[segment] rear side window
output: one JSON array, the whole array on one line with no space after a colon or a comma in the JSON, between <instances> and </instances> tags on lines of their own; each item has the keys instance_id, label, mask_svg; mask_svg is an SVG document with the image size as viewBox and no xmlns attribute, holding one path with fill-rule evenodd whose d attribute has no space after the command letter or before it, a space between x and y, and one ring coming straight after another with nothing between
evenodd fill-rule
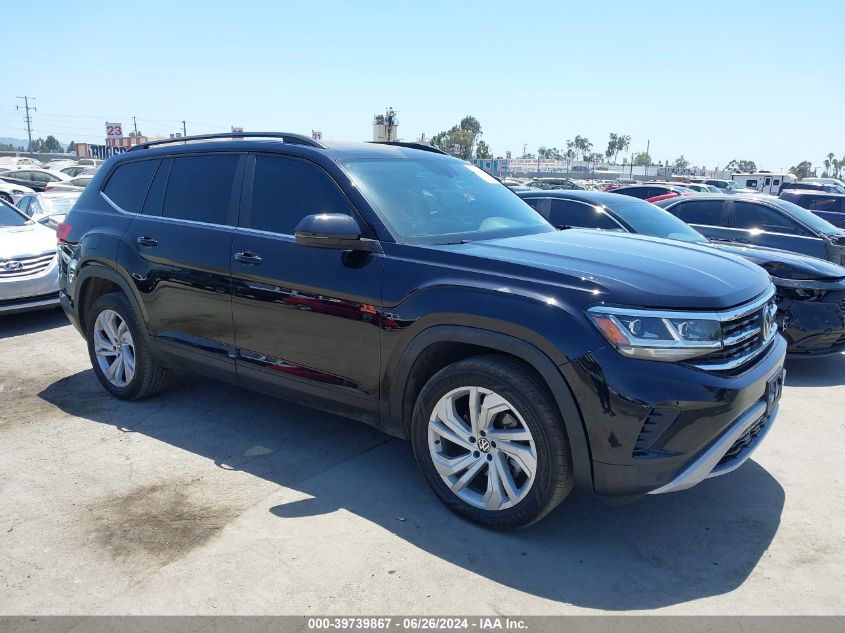
<instances>
[{"instance_id":1,"label":"rear side window","mask_svg":"<svg viewBox=\"0 0 845 633\"><path fill-rule=\"evenodd\" d=\"M660 194L652 193L653 189L649 187L634 187L632 188L627 188L619 192L624 194L642 199L646 199Z\"/></svg>"},{"instance_id":2,"label":"rear side window","mask_svg":"<svg viewBox=\"0 0 845 633\"><path fill-rule=\"evenodd\" d=\"M350 204L334 181L321 168L303 161L282 157L257 155L255 160L250 221L250 228L282 234L292 235L296 226L305 216L321 213L340 213L352 216Z\"/></svg>"},{"instance_id":3,"label":"rear side window","mask_svg":"<svg viewBox=\"0 0 845 633\"><path fill-rule=\"evenodd\" d=\"M612 230L619 230L619 225L601 208L580 202L558 199L552 199L549 219L550 223L556 226L565 226Z\"/></svg>"},{"instance_id":4,"label":"rear side window","mask_svg":"<svg viewBox=\"0 0 845 633\"><path fill-rule=\"evenodd\" d=\"M841 204L844 199L837 198L809 197L805 197L800 203L800 205L815 211L832 212L841 212L842 208Z\"/></svg>"},{"instance_id":5,"label":"rear side window","mask_svg":"<svg viewBox=\"0 0 845 633\"><path fill-rule=\"evenodd\" d=\"M108 198L117 206L126 211L136 213L140 212L142 203L158 160L143 160L120 164L111 175L103 191Z\"/></svg>"},{"instance_id":6,"label":"rear side window","mask_svg":"<svg viewBox=\"0 0 845 633\"><path fill-rule=\"evenodd\" d=\"M162 208L162 216L167 217L216 224L226 224L239 157L235 154L222 154L218 155L175 157L173 161Z\"/></svg>"},{"instance_id":7,"label":"rear side window","mask_svg":"<svg viewBox=\"0 0 845 633\"><path fill-rule=\"evenodd\" d=\"M714 226L723 226L722 215L723 202L720 200L697 200L680 203L668 209L671 213L688 224L694 224Z\"/></svg>"}]
</instances>

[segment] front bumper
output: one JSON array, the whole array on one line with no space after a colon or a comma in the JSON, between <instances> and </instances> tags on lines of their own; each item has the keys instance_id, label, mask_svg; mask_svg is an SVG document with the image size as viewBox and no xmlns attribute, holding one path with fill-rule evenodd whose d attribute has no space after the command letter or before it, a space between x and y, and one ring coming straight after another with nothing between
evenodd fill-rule
<instances>
[{"instance_id":1,"label":"front bumper","mask_svg":"<svg viewBox=\"0 0 845 633\"><path fill-rule=\"evenodd\" d=\"M591 452L594 492L608 496L626 496L685 489L708 477L726 473L740 466L756 448L773 423L777 413L776 404L766 404L770 383L782 381L786 341L779 335L767 350L748 367L737 373L704 371L686 365L629 359L607 347L561 367L581 411ZM735 445L739 438L744 440L737 452Z\"/></svg>"},{"instance_id":2,"label":"front bumper","mask_svg":"<svg viewBox=\"0 0 845 633\"><path fill-rule=\"evenodd\" d=\"M52 307L59 305L58 292L59 286L57 258L54 258L48 267L34 275L14 278L0 279L0 314L5 314Z\"/></svg>"}]
</instances>

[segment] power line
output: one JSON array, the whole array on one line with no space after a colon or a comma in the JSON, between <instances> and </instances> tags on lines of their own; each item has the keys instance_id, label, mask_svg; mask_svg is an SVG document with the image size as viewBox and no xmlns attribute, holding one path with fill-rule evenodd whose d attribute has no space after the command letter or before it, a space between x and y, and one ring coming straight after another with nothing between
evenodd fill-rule
<instances>
[{"instance_id":1,"label":"power line","mask_svg":"<svg viewBox=\"0 0 845 633\"><path fill-rule=\"evenodd\" d=\"M31 150L32 146L31 121L30 110L37 111L37 108L29 106L29 99L35 100L35 98L26 96L20 97L20 96L16 98L24 101L24 105L25 115L24 119L27 127L28 141L29 142L28 149ZM16 106L16 109L20 110L20 106Z\"/></svg>"}]
</instances>

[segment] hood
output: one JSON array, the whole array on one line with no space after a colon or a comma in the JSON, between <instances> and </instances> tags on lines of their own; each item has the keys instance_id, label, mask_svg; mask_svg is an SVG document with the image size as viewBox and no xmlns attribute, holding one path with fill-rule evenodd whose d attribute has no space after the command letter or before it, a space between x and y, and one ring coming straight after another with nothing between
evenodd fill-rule
<instances>
[{"instance_id":1,"label":"hood","mask_svg":"<svg viewBox=\"0 0 845 633\"><path fill-rule=\"evenodd\" d=\"M762 267L774 277L795 280L827 280L845 278L845 268L828 261L809 256L771 248L717 243L712 243L711 247L723 252L743 257Z\"/></svg>"},{"instance_id":2,"label":"hood","mask_svg":"<svg viewBox=\"0 0 845 633\"><path fill-rule=\"evenodd\" d=\"M437 248L489 260L480 266L489 271L521 278L582 288L593 303L603 302L610 304L681 309L719 309L732 307L750 300L765 292L771 285L769 277L762 269L738 257L721 253L709 247L638 235L610 232L571 229L565 231L441 246Z\"/></svg>"},{"instance_id":3,"label":"hood","mask_svg":"<svg viewBox=\"0 0 845 633\"><path fill-rule=\"evenodd\" d=\"M0 259L6 259L39 255L56 251L56 231L36 223L23 226L11 227L0 227Z\"/></svg>"}]
</instances>

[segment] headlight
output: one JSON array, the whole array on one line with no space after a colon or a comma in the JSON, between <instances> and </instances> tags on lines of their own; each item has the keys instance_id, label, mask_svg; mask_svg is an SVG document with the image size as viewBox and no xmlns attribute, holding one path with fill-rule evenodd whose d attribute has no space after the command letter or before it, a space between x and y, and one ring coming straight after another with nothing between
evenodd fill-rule
<instances>
[{"instance_id":1,"label":"headlight","mask_svg":"<svg viewBox=\"0 0 845 633\"><path fill-rule=\"evenodd\" d=\"M722 348L722 335L721 322L716 314L711 318L704 318L700 315L688 316L678 312L666 312L617 308L599 306L589 309L587 314L607 340L622 354L636 358L671 362L684 360L708 354Z\"/></svg>"}]
</instances>

